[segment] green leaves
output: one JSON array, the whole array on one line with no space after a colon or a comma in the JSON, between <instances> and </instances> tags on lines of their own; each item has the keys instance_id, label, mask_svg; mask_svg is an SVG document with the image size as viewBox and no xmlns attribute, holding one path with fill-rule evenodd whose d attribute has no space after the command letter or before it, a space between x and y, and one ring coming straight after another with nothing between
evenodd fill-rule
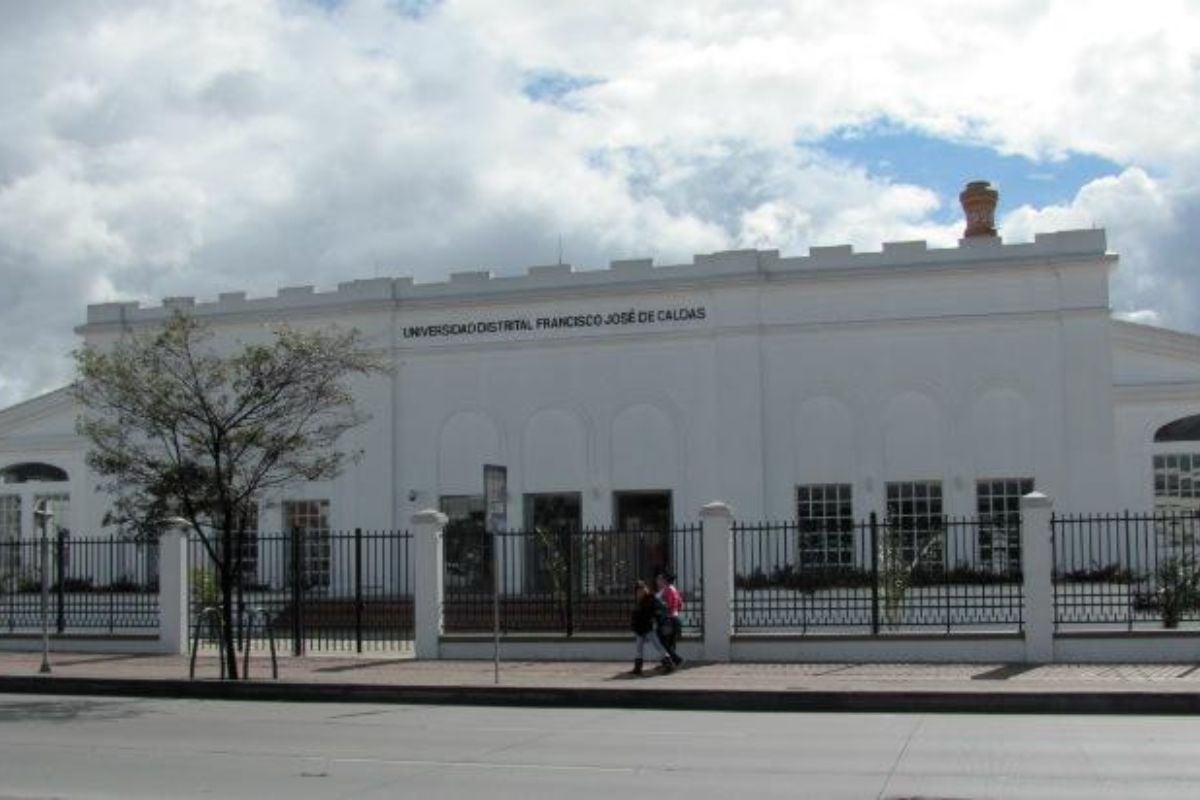
<instances>
[{"instance_id":1,"label":"green leaves","mask_svg":"<svg viewBox=\"0 0 1200 800\"><path fill-rule=\"evenodd\" d=\"M280 327L266 343L220 342L202 321L178 313L156 330L125 335L106 352L89 346L75 353L78 373L74 396L86 408L77 428L91 443L87 464L107 481L102 487L117 496L114 519L139 531L166 516L182 516L197 525L224 530L245 513L243 507L267 492L296 481L328 480L338 475L345 458L335 447L340 435L365 421L355 408L348 381L352 376L376 374L385 370L377 355L365 346L358 331L299 331Z\"/></svg>"}]
</instances>

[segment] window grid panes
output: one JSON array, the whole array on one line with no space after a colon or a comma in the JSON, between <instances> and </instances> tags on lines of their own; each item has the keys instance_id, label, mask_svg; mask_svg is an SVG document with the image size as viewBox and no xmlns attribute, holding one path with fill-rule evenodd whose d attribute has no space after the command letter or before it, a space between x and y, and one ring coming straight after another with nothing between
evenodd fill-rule
<instances>
[{"instance_id":1,"label":"window grid panes","mask_svg":"<svg viewBox=\"0 0 1200 800\"><path fill-rule=\"evenodd\" d=\"M819 566L841 566L851 564L853 559L853 534L854 526L850 484L815 484L797 486L797 518L801 564Z\"/></svg>"},{"instance_id":2,"label":"window grid panes","mask_svg":"<svg viewBox=\"0 0 1200 800\"><path fill-rule=\"evenodd\" d=\"M1153 459L1154 475L1154 493L1156 509L1166 511L1200 511L1200 453L1157 454Z\"/></svg>"},{"instance_id":3,"label":"window grid panes","mask_svg":"<svg viewBox=\"0 0 1200 800\"><path fill-rule=\"evenodd\" d=\"M301 562L301 580L304 588L329 587L331 578L331 532L329 524L329 512L330 504L328 500L292 500L283 502L283 515L287 531L300 530Z\"/></svg>"},{"instance_id":4,"label":"window grid panes","mask_svg":"<svg viewBox=\"0 0 1200 800\"><path fill-rule=\"evenodd\" d=\"M887 502L887 520L889 529L898 539L898 547L901 557L908 563L942 562L944 522L942 486L940 481L910 481L906 482L888 482L886 486Z\"/></svg>"},{"instance_id":5,"label":"window grid panes","mask_svg":"<svg viewBox=\"0 0 1200 800\"><path fill-rule=\"evenodd\" d=\"M1020 569L1020 498L1033 491L1034 481L1030 478L979 479L976 484L976 509L979 520L979 558L981 563L997 570L1015 571Z\"/></svg>"}]
</instances>

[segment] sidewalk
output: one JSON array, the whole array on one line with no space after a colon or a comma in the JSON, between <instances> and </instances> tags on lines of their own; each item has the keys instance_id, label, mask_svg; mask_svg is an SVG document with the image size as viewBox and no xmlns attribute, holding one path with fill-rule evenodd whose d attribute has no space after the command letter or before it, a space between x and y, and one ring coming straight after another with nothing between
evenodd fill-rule
<instances>
[{"instance_id":1,"label":"sidewalk","mask_svg":"<svg viewBox=\"0 0 1200 800\"><path fill-rule=\"evenodd\" d=\"M188 681L188 659L178 656L51 653L52 675L39 676L40 653L0 653L0 692L20 692L310 701L547 705L761 711L913 711L1031 713L1200 713L1200 664L1082 665L960 664L859 664L837 663L769 664L688 664L670 675L628 676L629 664L608 662L502 662L496 685L491 662L418 661L393 655L279 657L279 680L271 680L269 659L253 657L250 681L219 681L217 660L208 656L198 659L196 681Z\"/></svg>"}]
</instances>

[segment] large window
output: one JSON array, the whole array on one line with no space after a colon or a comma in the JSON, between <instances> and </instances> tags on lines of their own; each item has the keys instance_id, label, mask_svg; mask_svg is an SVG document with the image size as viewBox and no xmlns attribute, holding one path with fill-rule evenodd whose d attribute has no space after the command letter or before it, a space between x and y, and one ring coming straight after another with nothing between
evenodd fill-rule
<instances>
[{"instance_id":1,"label":"large window","mask_svg":"<svg viewBox=\"0 0 1200 800\"><path fill-rule=\"evenodd\" d=\"M329 523L329 512L330 504L328 500L285 500L282 507L285 527L289 533L298 529L301 550L300 557L301 583L304 588L328 588L331 580L331 533Z\"/></svg>"},{"instance_id":2,"label":"large window","mask_svg":"<svg viewBox=\"0 0 1200 800\"><path fill-rule=\"evenodd\" d=\"M941 563L944 544L944 524L942 487L940 481L911 481L907 482L890 482L886 484L887 506L887 520L890 534L895 537L899 555L906 563Z\"/></svg>"},{"instance_id":3,"label":"large window","mask_svg":"<svg viewBox=\"0 0 1200 800\"><path fill-rule=\"evenodd\" d=\"M799 530L800 563L804 566L845 566L853 563L853 538L854 526L850 484L814 484L797 486L797 522Z\"/></svg>"},{"instance_id":4,"label":"large window","mask_svg":"<svg viewBox=\"0 0 1200 800\"><path fill-rule=\"evenodd\" d=\"M1200 511L1200 453L1156 454L1153 459L1155 508L1164 511Z\"/></svg>"},{"instance_id":5,"label":"large window","mask_svg":"<svg viewBox=\"0 0 1200 800\"><path fill-rule=\"evenodd\" d=\"M1153 456L1154 488L1154 501L1156 510L1171 512L1200 512L1200 414L1177 419L1162 426L1155 431L1154 442L1164 446Z\"/></svg>"},{"instance_id":6,"label":"large window","mask_svg":"<svg viewBox=\"0 0 1200 800\"><path fill-rule=\"evenodd\" d=\"M979 479L976 484L976 507L979 523L979 557L981 564L999 571L1018 571L1021 567L1020 540L1020 498L1033 491L1034 481L1030 478Z\"/></svg>"}]
</instances>

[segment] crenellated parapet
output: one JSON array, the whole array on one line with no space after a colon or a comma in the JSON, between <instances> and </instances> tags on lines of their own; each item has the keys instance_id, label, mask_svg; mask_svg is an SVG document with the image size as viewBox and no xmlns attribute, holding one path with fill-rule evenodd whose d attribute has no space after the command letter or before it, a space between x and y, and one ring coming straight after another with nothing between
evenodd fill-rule
<instances>
[{"instance_id":1,"label":"crenellated parapet","mask_svg":"<svg viewBox=\"0 0 1200 800\"><path fill-rule=\"evenodd\" d=\"M411 277L359 279L340 283L334 291L318 291L312 286L282 287L274 297L248 298L244 292L221 293L216 301L200 302L191 297L165 297L161 306L142 307L138 302L118 302L89 305L83 329L161 320L177 310L202 317L229 315L333 310L340 306L388 305L513 297L518 295L631 288L668 289L720 282L841 277L916 274L929 271L979 270L1088 261L1108 264L1116 258L1106 254L1106 236L1102 228L1037 234L1033 242L1008 244L993 236L964 239L954 248L929 248L925 241L887 242L879 252L856 252L848 245L811 248L806 256L783 257L777 250L735 250L695 255L691 263L656 266L651 259L613 260L607 269L576 270L567 264L531 266L522 275L494 275L488 270L453 272L444 282L416 283Z\"/></svg>"}]
</instances>

